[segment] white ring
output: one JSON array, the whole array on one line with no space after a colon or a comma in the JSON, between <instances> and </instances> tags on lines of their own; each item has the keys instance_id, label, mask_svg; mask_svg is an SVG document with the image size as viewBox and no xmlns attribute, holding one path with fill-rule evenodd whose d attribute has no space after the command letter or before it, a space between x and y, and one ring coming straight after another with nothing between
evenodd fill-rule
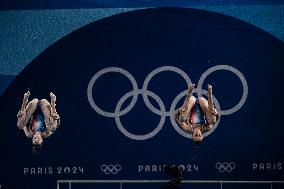
<instances>
[{"instance_id":1,"label":"white ring","mask_svg":"<svg viewBox=\"0 0 284 189\"><path fill-rule=\"evenodd\" d=\"M115 164L115 168L118 173L121 169L121 165L117 164Z\"/></svg>"},{"instance_id":2,"label":"white ring","mask_svg":"<svg viewBox=\"0 0 284 189\"><path fill-rule=\"evenodd\" d=\"M200 91L205 80L208 76L209 75L214 72L220 70L227 70L232 72L238 76L242 84L243 90L242 98L241 99L238 104L233 107L233 108L225 110L220 110L220 115L228 115L234 113L240 109L244 104L247 98L248 94L248 85L246 80L244 76L240 71L233 67L228 65L218 65L213 67L212 67L205 71L201 76L198 82L198 87L197 85L198 92L198 96L201 96Z\"/></svg>"},{"instance_id":3,"label":"white ring","mask_svg":"<svg viewBox=\"0 0 284 189\"><path fill-rule=\"evenodd\" d=\"M234 162L230 162L232 163L229 163L229 166L233 169L235 169L236 166Z\"/></svg>"},{"instance_id":4,"label":"white ring","mask_svg":"<svg viewBox=\"0 0 284 189\"><path fill-rule=\"evenodd\" d=\"M187 90L181 92L174 100L171 106L170 112L171 111L170 119L172 124L174 128L180 135L190 139L192 139L192 134L186 132L180 128L181 127L177 125L175 118L176 108L177 104L182 98L183 97L187 95ZM221 114L218 120L214 126L208 131L201 135L204 137L208 136L209 135L214 132L218 125L221 119ZM220 107L219 103L216 99L212 93L213 100L215 105L218 112L220 111ZM206 91L202 89L201 92L203 95L207 95L207 91ZM194 88L193 93L197 93L197 89L195 89Z\"/></svg>"},{"instance_id":5,"label":"white ring","mask_svg":"<svg viewBox=\"0 0 284 189\"><path fill-rule=\"evenodd\" d=\"M115 117L115 121L119 130L127 137L136 140L146 140L155 136L162 128L164 124L166 117L165 115L161 115L161 118L159 123L157 127L151 132L147 134L141 135L136 135L129 132L124 128L120 120L120 115L116 114L119 112L122 105L129 97L134 95L137 94L146 94L150 96L155 99L160 107L162 112L165 112L165 107L162 101L159 96L152 92L147 90L140 89L135 92L133 91L131 91L125 94L119 101L116 106L115 111Z\"/></svg>"},{"instance_id":6,"label":"white ring","mask_svg":"<svg viewBox=\"0 0 284 189\"><path fill-rule=\"evenodd\" d=\"M99 114L106 117L112 117L121 116L127 113L133 108L136 103L138 97L138 93L134 92L138 90L138 86L136 81L132 75L127 71L121 68L115 67L108 67L110 68L105 68L96 73L91 79L88 85L87 94L88 100L92 108ZM98 78L104 74L108 73L110 72L115 72L120 73L125 76L130 80L133 87L133 91L134 91L132 100L131 101L129 105L123 110L119 112L114 113L105 111L98 107L94 101L93 96L93 92L92 92L94 84Z\"/></svg>"},{"instance_id":7,"label":"white ring","mask_svg":"<svg viewBox=\"0 0 284 189\"><path fill-rule=\"evenodd\" d=\"M149 73L144 82L143 85L142 89L146 91L147 89L148 91L148 86L151 79L156 75L161 72L168 71L174 72L182 76L185 80L187 85L192 83L191 80L187 74L182 70L176 67L170 66L164 66L156 69ZM143 98L143 99L147 107L154 113L161 116L163 115L166 116L170 116L170 111L161 112L161 110L156 109L151 103L149 100L147 95L143 93L142 92Z\"/></svg>"},{"instance_id":8,"label":"white ring","mask_svg":"<svg viewBox=\"0 0 284 189\"><path fill-rule=\"evenodd\" d=\"M187 94L187 90L182 92L176 96L172 103L169 111L166 111L165 105L158 95L152 92L147 90L150 80L157 74L164 71L170 71L175 72L182 76L185 80L187 85L192 83L188 75L182 70L176 67L170 66L165 66L158 68L149 73L144 82L142 89L138 89L137 83L133 76L127 71L121 68L115 67L104 68L95 74L91 79L88 85L87 94L88 100L92 108L99 114L106 117L110 117L114 118L118 128L124 135L132 139L137 140L145 140L154 137L162 128L164 124L166 117L170 117L171 122L175 130L181 135L187 138L192 138L192 135L183 131L177 124L174 117L176 107L178 102L181 98ZM98 78L104 74L111 72L115 72L120 73L128 78L132 84L133 90L127 93L119 100L113 113L105 111L98 107L94 101L93 96L93 88L94 84ZM120 116L127 114L133 108L137 101L139 94L142 94L145 105L154 113L161 116L160 122L156 128L151 132L147 134L143 135L135 135L127 131L122 125L120 120ZM216 107L220 115L228 115L233 113L237 111L242 107L245 102L247 98L248 92L248 87L247 82L242 73L235 68L231 66L227 65L218 65L208 69L208 70L203 73L198 82L197 88L192 91L198 94L198 96L206 95L207 91L203 90L202 87L204 81L209 75L215 71L220 70L227 70L232 72L236 74L240 79L242 83L243 89L243 93L242 97L240 101L237 105L230 109L226 110L221 110L220 106L218 102L214 96L213 97ZM160 107L160 110L156 108L149 101L148 94L157 101ZM134 96L133 97L130 103L124 110L120 111L122 105L130 96ZM205 132L203 136L205 137L212 133L217 127L220 121L220 117L219 119L212 129L207 132Z\"/></svg>"}]
</instances>

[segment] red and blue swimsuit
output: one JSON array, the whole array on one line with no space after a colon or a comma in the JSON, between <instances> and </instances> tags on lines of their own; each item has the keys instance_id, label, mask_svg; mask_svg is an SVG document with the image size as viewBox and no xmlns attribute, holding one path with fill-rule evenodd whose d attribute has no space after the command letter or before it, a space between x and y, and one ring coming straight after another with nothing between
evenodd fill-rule
<instances>
[{"instance_id":1,"label":"red and blue swimsuit","mask_svg":"<svg viewBox=\"0 0 284 189\"><path fill-rule=\"evenodd\" d=\"M40 107L37 107L36 111L33 113L30 126L29 128L32 133L40 132L42 133L46 128L46 126L44 120L44 114L42 112Z\"/></svg>"},{"instance_id":2,"label":"red and blue swimsuit","mask_svg":"<svg viewBox=\"0 0 284 189\"><path fill-rule=\"evenodd\" d=\"M198 101L198 99L195 104L192 108L189 116L189 123L192 125L197 125L195 124L202 125L206 123L206 122L205 118L203 117L205 117L201 107Z\"/></svg>"}]
</instances>

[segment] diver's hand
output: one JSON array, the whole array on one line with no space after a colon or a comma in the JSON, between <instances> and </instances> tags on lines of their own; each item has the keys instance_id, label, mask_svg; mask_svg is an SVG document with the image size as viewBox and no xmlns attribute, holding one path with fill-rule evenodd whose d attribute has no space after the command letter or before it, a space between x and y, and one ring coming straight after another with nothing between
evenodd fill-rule
<instances>
[{"instance_id":1,"label":"diver's hand","mask_svg":"<svg viewBox=\"0 0 284 189\"><path fill-rule=\"evenodd\" d=\"M28 90L24 95L22 106L21 110L22 109L23 110L26 106L27 105L30 94L30 93Z\"/></svg>"},{"instance_id":2,"label":"diver's hand","mask_svg":"<svg viewBox=\"0 0 284 189\"><path fill-rule=\"evenodd\" d=\"M24 100L28 100L29 96L30 96L30 92L28 90L24 95Z\"/></svg>"},{"instance_id":3,"label":"diver's hand","mask_svg":"<svg viewBox=\"0 0 284 189\"><path fill-rule=\"evenodd\" d=\"M192 96L191 95L195 86L195 84L189 84L188 87L188 96Z\"/></svg>"},{"instance_id":4,"label":"diver's hand","mask_svg":"<svg viewBox=\"0 0 284 189\"><path fill-rule=\"evenodd\" d=\"M55 104L56 100L56 96L51 92L50 91L51 102L54 102Z\"/></svg>"}]
</instances>

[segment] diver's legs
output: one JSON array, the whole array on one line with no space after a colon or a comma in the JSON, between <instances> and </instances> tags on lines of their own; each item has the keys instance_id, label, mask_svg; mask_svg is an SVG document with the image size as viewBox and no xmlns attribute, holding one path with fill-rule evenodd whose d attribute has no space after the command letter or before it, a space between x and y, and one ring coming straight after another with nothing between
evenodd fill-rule
<instances>
[{"instance_id":1,"label":"diver's legs","mask_svg":"<svg viewBox=\"0 0 284 189\"><path fill-rule=\"evenodd\" d=\"M38 99L34 99L27 104L27 106L24 105L28 102L27 101L28 97L25 96L24 99L22 107L17 116L18 118L17 125L19 129L23 129L26 126L32 115L35 111L37 109Z\"/></svg>"},{"instance_id":2,"label":"diver's legs","mask_svg":"<svg viewBox=\"0 0 284 189\"><path fill-rule=\"evenodd\" d=\"M182 107L179 108L175 115L175 118L179 125L188 121L192 107L194 106L196 102L196 99L193 95L192 97L192 92L195 85L194 84L190 84L188 88L187 95L185 100L182 106Z\"/></svg>"},{"instance_id":3,"label":"diver's legs","mask_svg":"<svg viewBox=\"0 0 284 189\"><path fill-rule=\"evenodd\" d=\"M198 100L200 106L204 114L208 111L208 101L203 97L199 97Z\"/></svg>"},{"instance_id":4,"label":"diver's legs","mask_svg":"<svg viewBox=\"0 0 284 189\"><path fill-rule=\"evenodd\" d=\"M208 84L208 107L210 111L213 111L214 109L214 105L212 91L212 86Z\"/></svg>"},{"instance_id":5,"label":"diver's legs","mask_svg":"<svg viewBox=\"0 0 284 189\"><path fill-rule=\"evenodd\" d=\"M56 97L51 91L50 95L51 99L51 112L52 114L56 113Z\"/></svg>"},{"instance_id":6,"label":"diver's legs","mask_svg":"<svg viewBox=\"0 0 284 189\"><path fill-rule=\"evenodd\" d=\"M204 98L203 97L199 97L199 103L201 107L203 112L204 112L206 118L207 124L215 124L217 121L218 117L218 113L214 106L212 91L212 86L210 85L208 85L208 101Z\"/></svg>"},{"instance_id":7,"label":"diver's legs","mask_svg":"<svg viewBox=\"0 0 284 189\"><path fill-rule=\"evenodd\" d=\"M44 115L44 119L46 126L49 126L52 121L51 118L51 106L49 102L45 99L41 99L39 104L42 111Z\"/></svg>"},{"instance_id":8,"label":"diver's legs","mask_svg":"<svg viewBox=\"0 0 284 189\"><path fill-rule=\"evenodd\" d=\"M182 109L184 109L186 113L186 114L188 117L190 113L192 108L195 104L196 102L196 98L193 96L192 95L193 90L195 85L194 84L190 84L188 88L188 91L187 96L183 104Z\"/></svg>"},{"instance_id":9,"label":"diver's legs","mask_svg":"<svg viewBox=\"0 0 284 189\"><path fill-rule=\"evenodd\" d=\"M55 106L55 99L56 101L55 94L53 97L51 93L51 105L46 99L42 99L40 102L40 106L45 118L45 122L47 129L48 130L52 132L59 126L59 116L56 111Z\"/></svg>"},{"instance_id":10,"label":"diver's legs","mask_svg":"<svg viewBox=\"0 0 284 189\"><path fill-rule=\"evenodd\" d=\"M30 118L37 108L38 103L38 99L33 99L33 100L29 102L27 106L25 112L26 110L26 123L28 122Z\"/></svg>"}]
</instances>

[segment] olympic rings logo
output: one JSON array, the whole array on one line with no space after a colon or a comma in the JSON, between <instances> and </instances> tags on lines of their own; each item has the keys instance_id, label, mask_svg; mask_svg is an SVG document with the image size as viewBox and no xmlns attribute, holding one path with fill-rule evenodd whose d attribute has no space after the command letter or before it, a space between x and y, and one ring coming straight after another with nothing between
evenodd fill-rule
<instances>
[{"instance_id":1,"label":"olympic rings logo","mask_svg":"<svg viewBox=\"0 0 284 189\"><path fill-rule=\"evenodd\" d=\"M111 174L109 173L116 174L122 169L121 165L117 164L113 165L109 164L111 165L102 164L104 165L101 165L101 171L105 173L106 174Z\"/></svg>"},{"instance_id":2,"label":"olympic rings logo","mask_svg":"<svg viewBox=\"0 0 284 189\"><path fill-rule=\"evenodd\" d=\"M181 135L187 138L192 138L191 134L184 132L177 124L174 117L177 105L180 100L187 94L187 90L180 92L174 99L168 112L163 102L159 96L153 92L148 90L148 86L152 78L158 74L162 72L172 72L176 73L182 77L185 81L186 86L192 82L188 75L182 70L176 67L172 66L164 66L156 69L149 73L144 81L142 89L139 89L136 81L132 75L127 71L121 68L117 67L111 67L105 68L97 72L91 79L88 85L87 92L87 97L90 104L93 109L99 114L106 117L114 118L117 126L120 131L127 137L134 140L146 140L151 138L158 134L162 128L165 122L166 117L170 117L170 120L175 130ZM112 72L121 74L128 78L131 83L133 87L133 90L123 95L119 101L117 102L116 107L114 112L108 112L101 109L95 102L93 98L93 89L94 85L98 78L107 73L112 73ZM131 133L125 129L121 122L120 117L128 113L135 105L140 94L143 96L144 103L148 107L150 111L160 116L160 120L156 128L152 131L148 133L143 135L139 135ZM201 76L198 82L197 87L192 91L198 95L198 96L207 95L207 91L202 88L204 82L207 77L211 74L216 71L223 70L229 71L235 74L240 80L242 84L243 93L241 98L239 102L233 107L229 109L221 110L219 103L213 95L213 97L217 111L220 113L220 117L223 115L229 115L234 113L240 109L244 104L247 98L248 94L248 85L246 80L244 76L240 71L233 67L228 65L217 65L206 70ZM211 134L217 127L221 119L220 119L219 119L215 126L210 130L202 135L205 137ZM133 97L130 103L125 109L121 110L123 104L129 97ZM148 96L152 97L159 105L159 109L154 107L149 100Z\"/></svg>"},{"instance_id":3,"label":"olympic rings logo","mask_svg":"<svg viewBox=\"0 0 284 189\"><path fill-rule=\"evenodd\" d=\"M224 172L230 172L234 170L236 166L237 165L233 162L229 162L231 163L224 162L224 163L219 162L215 164L215 168L219 170L219 172L223 173Z\"/></svg>"}]
</instances>

